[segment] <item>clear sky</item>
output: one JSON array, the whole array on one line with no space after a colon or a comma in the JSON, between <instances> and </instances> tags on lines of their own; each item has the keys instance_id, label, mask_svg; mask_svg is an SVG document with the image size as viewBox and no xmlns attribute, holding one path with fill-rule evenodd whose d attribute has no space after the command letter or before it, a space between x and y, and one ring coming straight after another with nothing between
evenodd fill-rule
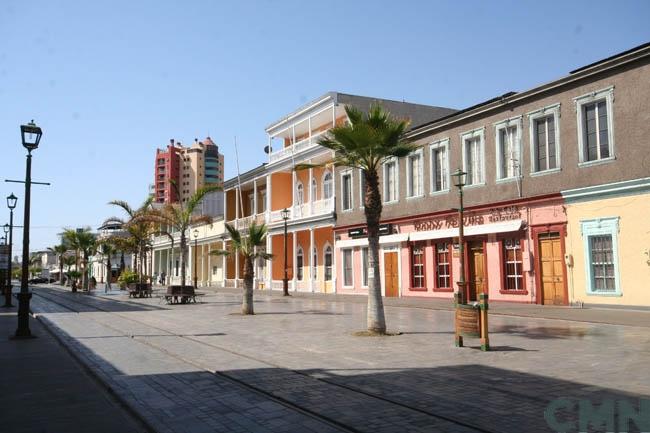
<instances>
[{"instance_id":1,"label":"clear sky","mask_svg":"<svg viewBox=\"0 0 650 433\"><path fill-rule=\"evenodd\" d=\"M31 251L56 244L61 227L96 226L117 211L106 204L110 199L123 199L136 205L142 202L153 179L155 148L165 146L171 137L186 143L210 135L225 155L226 178L236 175L233 136L238 136L242 172L264 162L265 126L308 101L332 90L356 94L457 108L463 108L509 91L520 91L565 75L572 69L650 41L650 1L379 1L150 1L122 0L100 1L42 1L2 0L0 7L0 219L1 224L9 220L3 199L13 191L20 198L14 223L22 224L23 185L2 182L5 178L24 179L25 152L20 143L19 125L33 119L45 130L40 148L33 153L33 180L53 182L51 187L33 186ZM14 254L21 254L21 230L15 231Z\"/></svg>"}]
</instances>

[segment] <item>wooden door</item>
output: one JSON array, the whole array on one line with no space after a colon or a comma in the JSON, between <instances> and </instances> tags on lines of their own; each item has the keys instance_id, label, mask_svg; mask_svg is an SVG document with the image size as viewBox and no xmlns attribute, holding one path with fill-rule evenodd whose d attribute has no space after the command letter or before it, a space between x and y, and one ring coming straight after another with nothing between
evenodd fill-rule
<instances>
[{"instance_id":1,"label":"wooden door","mask_svg":"<svg viewBox=\"0 0 650 433\"><path fill-rule=\"evenodd\" d=\"M482 241L477 242L472 242L468 244L468 256L469 268L468 289L469 301L474 301L478 300L478 294L486 292L486 282L485 261Z\"/></svg>"},{"instance_id":2,"label":"wooden door","mask_svg":"<svg viewBox=\"0 0 650 433\"><path fill-rule=\"evenodd\" d=\"M539 234L540 278L543 304L560 305L566 304L564 285L564 261L562 252L561 239L558 232Z\"/></svg>"},{"instance_id":3,"label":"wooden door","mask_svg":"<svg viewBox=\"0 0 650 433\"><path fill-rule=\"evenodd\" d=\"M398 256L397 252L385 252L384 255L384 273L385 295L387 297L396 297L399 295L398 268Z\"/></svg>"}]
</instances>

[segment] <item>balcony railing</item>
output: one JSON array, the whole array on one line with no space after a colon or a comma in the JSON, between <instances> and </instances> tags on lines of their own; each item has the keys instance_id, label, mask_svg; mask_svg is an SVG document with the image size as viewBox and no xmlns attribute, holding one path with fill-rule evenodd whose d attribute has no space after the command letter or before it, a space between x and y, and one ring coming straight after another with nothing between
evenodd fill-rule
<instances>
[{"instance_id":1,"label":"balcony railing","mask_svg":"<svg viewBox=\"0 0 650 433\"><path fill-rule=\"evenodd\" d=\"M289 220L293 220L312 216L325 215L334 212L334 198L324 199L293 206L288 207L289 213ZM228 221L229 224L234 225L238 230L247 229L254 220L257 224L268 223L266 224L284 221L282 215L283 210L276 210L268 213L260 213L256 215L245 216L235 220Z\"/></svg>"},{"instance_id":2,"label":"balcony railing","mask_svg":"<svg viewBox=\"0 0 650 433\"><path fill-rule=\"evenodd\" d=\"M311 138L306 138L295 143L294 145L285 147L281 149L270 154L270 162L273 162L284 159L290 156L292 153L295 154L312 147L318 144L318 139L328 131L321 131L317 133L312 135Z\"/></svg>"}]
</instances>

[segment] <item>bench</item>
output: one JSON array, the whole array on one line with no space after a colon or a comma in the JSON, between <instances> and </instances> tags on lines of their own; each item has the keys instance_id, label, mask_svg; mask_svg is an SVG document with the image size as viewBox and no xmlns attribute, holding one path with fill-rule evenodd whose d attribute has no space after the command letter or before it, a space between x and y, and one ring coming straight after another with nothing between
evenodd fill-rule
<instances>
[{"instance_id":1,"label":"bench","mask_svg":"<svg viewBox=\"0 0 650 433\"><path fill-rule=\"evenodd\" d=\"M148 298L152 297L153 290L150 284L136 284L132 286L129 284L128 290L129 298Z\"/></svg>"},{"instance_id":2,"label":"bench","mask_svg":"<svg viewBox=\"0 0 650 433\"><path fill-rule=\"evenodd\" d=\"M176 303L184 304L192 302L197 303L197 296L200 300L206 293L196 292L192 286L186 286L183 288L179 285L175 285L173 286L168 286L166 293L161 297L169 304L178 304Z\"/></svg>"}]
</instances>

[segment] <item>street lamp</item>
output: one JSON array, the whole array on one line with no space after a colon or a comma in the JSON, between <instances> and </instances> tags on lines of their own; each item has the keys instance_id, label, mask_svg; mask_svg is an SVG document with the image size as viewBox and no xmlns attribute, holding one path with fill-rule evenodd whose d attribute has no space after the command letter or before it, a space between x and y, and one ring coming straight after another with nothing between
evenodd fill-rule
<instances>
[{"instance_id":1,"label":"street lamp","mask_svg":"<svg viewBox=\"0 0 650 433\"><path fill-rule=\"evenodd\" d=\"M282 218L284 221L284 267L283 290L283 296L290 296L288 289L288 278L287 255L287 222L289 218L290 211L286 208L281 211Z\"/></svg>"},{"instance_id":2,"label":"street lamp","mask_svg":"<svg viewBox=\"0 0 650 433\"><path fill-rule=\"evenodd\" d=\"M17 197L13 193L6 197L7 206L10 211L10 219L8 227L8 257L9 257L7 269L7 282L5 292L5 302L4 307L8 308L13 306L11 302L12 292L12 284L11 286L12 278L12 267L13 229L13 212L17 204Z\"/></svg>"},{"instance_id":3,"label":"street lamp","mask_svg":"<svg viewBox=\"0 0 650 433\"><path fill-rule=\"evenodd\" d=\"M459 221L459 238L460 274L458 283L458 291L455 295L455 300L457 304L464 304L466 292L465 269L464 242L464 225L463 214L464 210L463 203L463 188L465 185L465 176L468 174L459 168L451 175L455 178L454 185L458 188L459 196L458 221Z\"/></svg>"},{"instance_id":4,"label":"street lamp","mask_svg":"<svg viewBox=\"0 0 650 433\"><path fill-rule=\"evenodd\" d=\"M197 285L197 245L199 233L199 229L195 229L193 230L194 242L194 288L196 291Z\"/></svg>"},{"instance_id":5,"label":"street lamp","mask_svg":"<svg viewBox=\"0 0 650 433\"><path fill-rule=\"evenodd\" d=\"M21 289L18 295L19 302L18 313L18 326L15 336L17 338L29 338L32 336L29 326L29 307L31 296L28 287L29 245L31 185L31 161L32 157L31 152L38 148L42 134L42 130L32 120L29 124L20 126L22 142L22 145L27 149L28 153L26 157L25 196L23 231L22 269L21 282Z\"/></svg>"}]
</instances>

